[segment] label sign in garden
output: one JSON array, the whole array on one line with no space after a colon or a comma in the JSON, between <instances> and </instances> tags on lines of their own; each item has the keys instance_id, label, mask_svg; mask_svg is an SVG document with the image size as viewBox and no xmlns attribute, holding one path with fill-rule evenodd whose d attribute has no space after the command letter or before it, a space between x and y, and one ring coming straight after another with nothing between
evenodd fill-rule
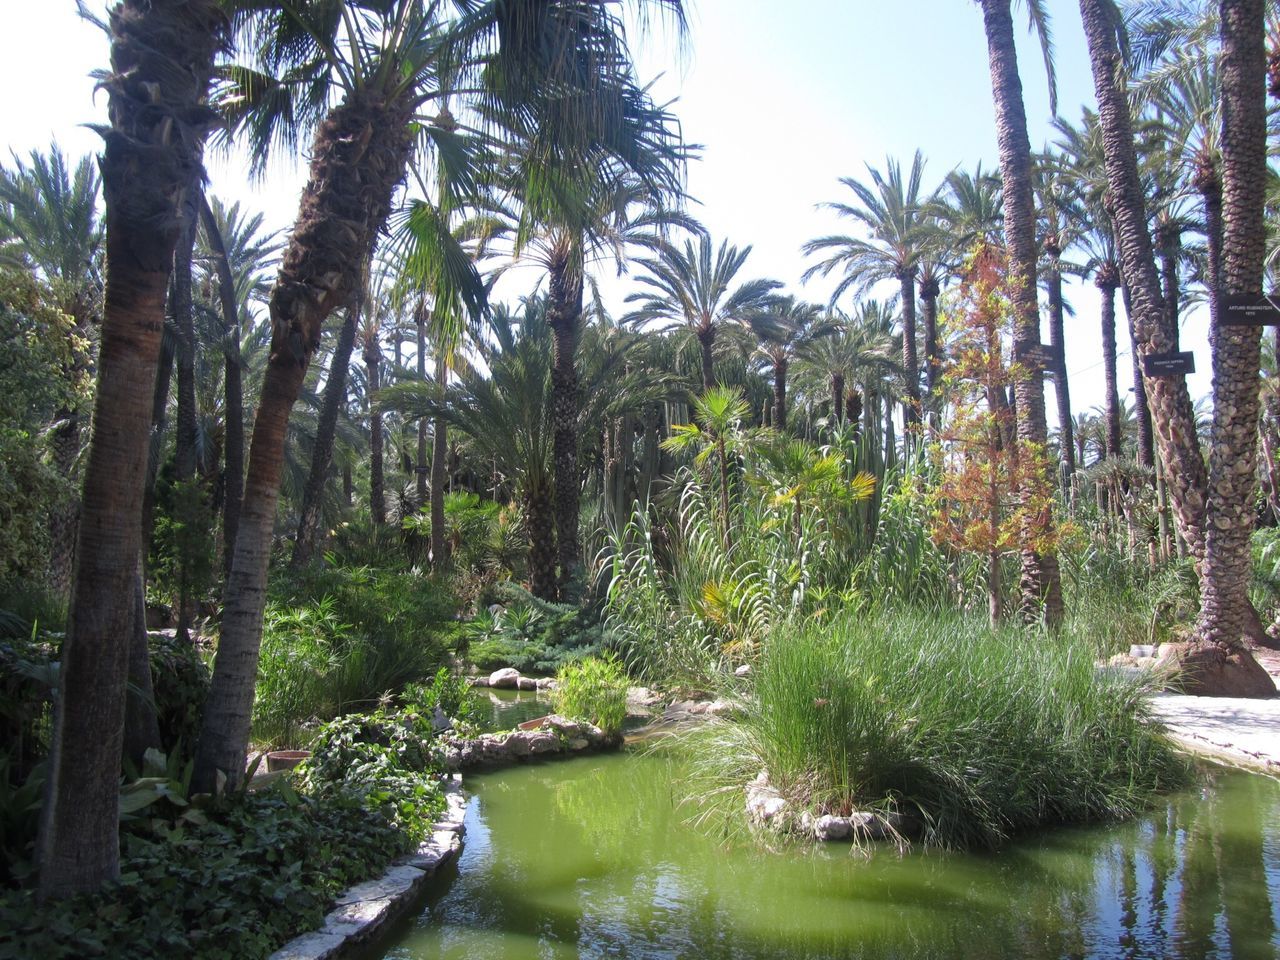
<instances>
[{"instance_id":1,"label":"label sign in garden","mask_svg":"<svg viewBox=\"0 0 1280 960\"><path fill-rule=\"evenodd\" d=\"M1220 320L1224 326L1280 326L1280 294L1274 293L1270 295L1239 295L1223 294L1221 299Z\"/></svg>"},{"instance_id":2,"label":"label sign in garden","mask_svg":"<svg viewBox=\"0 0 1280 960\"><path fill-rule=\"evenodd\" d=\"M1187 375L1195 372L1194 355L1190 352L1171 352L1167 353L1152 353L1142 356L1142 363L1143 375L1150 377Z\"/></svg>"},{"instance_id":3,"label":"label sign in garden","mask_svg":"<svg viewBox=\"0 0 1280 960\"><path fill-rule=\"evenodd\" d=\"M1020 344L1015 346L1014 355L1014 360L1020 363L1038 366L1047 374L1051 372L1056 362L1055 354L1051 346L1040 344Z\"/></svg>"}]
</instances>

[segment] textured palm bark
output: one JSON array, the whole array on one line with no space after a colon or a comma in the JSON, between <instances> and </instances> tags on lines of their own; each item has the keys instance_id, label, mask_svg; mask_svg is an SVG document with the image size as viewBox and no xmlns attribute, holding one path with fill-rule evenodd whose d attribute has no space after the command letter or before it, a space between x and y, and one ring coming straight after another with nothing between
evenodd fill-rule
<instances>
[{"instance_id":1,"label":"textured palm bark","mask_svg":"<svg viewBox=\"0 0 1280 960\"><path fill-rule=\"evenodd\" d=\"M1136 332L1133 322L1131 298L1127 285L1121 289L1126 312L1126 323L1130 344L1131 369L1134 386L1134 411L1138 435L1138 463L1153 470L1155 461L1153 430L1149 404L1142 372Z\"/></svg>"},{"instance_id":2,"label":"textured palm bark","mask_svg":"<svg viewBox=\"0 0 1280 960\"><path fill-rule=\"evenodd\" d=\"M787 407L786 384L788 372L788 360L784 357L777 357L773 364L773 395L774 427L781 432L785 432L787 427Z\"/></svg>"},{"instance_id":3,"label":"textured palm bark","mask_svg":"<svg viewBox=\"0 0 1280 960\"><path fill-rule=\"evenodd\" d=\"M1031 175L1031 155L1015 48L1009 0L981 0L988 45L1001 173L1003 183L1004 229L1011 270L1010 296L1014 313L1014 350L1021 356L1040 346L1036 274L1035 212ZM1035 550L1052 523L1052 516L1027 516L1020 534L1020 611L1024 621L1043 620L1053 628L1061 624L1064 613L1057 554ZM1024 363L1028 373L1015 383L1018 440L1039 450L1048 444L1042 370L1037 362ZM1022 500L1031 495L1030 485L1019 493Z\"/></svg>"},{"instance_id":4,"label":"textured palm bark","mask_svg":"<svg viewBox=\"0 0 1280 960\"><path fill-rule=\"evenodd\" d=\"M432 566L438 571L443 570L448 561L445 536L446 532L445 503L448 452L447 425L444 417L436 416L432 424L432 452L430 482L431 519L430 554ZM446 386L448 370L443 351L437 351L435 362L435 377L442 400Z\"/></svg>"},{"instance_id":5,"label":"textured palm bark","mask_svg":"<svg viewBox=\"0 0 1280 960\"><path fill-rule=\"evenodd\" d=\"M829 384L832 408L832 420L834 424L841 424L844 420L844 397L845 379L841 373L834 371L830 373Z\"/></svg>"},{"instance_id":6,"label":"textured palm bark","mask_svg":"<svg viewBox=\"0 0 1280 960\"><path fill-rule=\"evenodd\" d=\"M164 323L164 307L177 231L177 206L181 190L199 167L199 146L213 118L205 104L214 58L227 22L213 0L126 0L111 11L111 75L101 83L108 92L110 127L102 130L106 147L101 162L106 211L107 277L92 438L86 466L73 592L62 656L45 797L37 845L38 893L42 899L95 889L119 875L118 794L130 642L141 540L138 494L145 480L152 394Z\"/></svg>"},{"instance_id":7,"label":"textured palm bark","mask_svg":"<svg viewBox=\"0 0 1280 960\"><path fill-rule=\"evenodd\" d=\"M700 349L702 377L703 392L711 390L715 385L714 374L714 355L713 351L716 332L715 325L710 323L697 329L696 334Z\"/></svg>"},{"instance_id":8,"label":"textured palm bark","mask_svg":"<svg viewBox=\"0 0 1280 960\"><path fill-rule=\"evenodd\" d=\"M222 314L225 340L224 375L224 427L223 546L224 578L229 576L243 495L244 475L244 424L240 326L235 282L222 235L203 190L200 199L200 221L207 241L214 254L214 263L218 284L218 298Z\"/></svg>"},{"instance_id":9,"label":"textured palm bark","mask_svg":"<svg viewBox=\"0 0 1280 960\"><path fill-rule=\"evenodd\" d=\"M582 314L583 288L581 273L574 265L576 258L567 250L552 265L549 278L548 301L548 322L553 334L552 401L554 504L559 573L558 578L559 590L562 594L579 578L581 562L580 558L579 523L581 485L578 457L579 392L576 353Z\"/></svg>"},{"instance_id":10,"label":"textured palm bark","mask_svg":"<svg viewBox=\"0 0 1280 960\"><path fill-rule=\"evenodd\" d=\"M1104 264L1099 270L1094 283L1101 293L1101 336L1104 366L1105 399L1104 403L1105 419L1105 457L1118 458L1122 456L1122 437L1119 404L1115 297L1119 282L1119 270L1112 264Z\"/></svg>"},{"instance_id":11,"label":"textured palm bark","mask_svg":"<svg viewBox=\"0 0 1280 960\"><path fill-rule=\"evenodd\" d=\"M937 321L937 301L941 291L937 278L931 272L922 278L919 285L919 295L924 331L925 361L925 378L927 395L933 396L940 375L941 367Z\"/></svg>"},{"instance_id":12,"label":"textured palm bark","mask_svg":"<svg viewBox=\"0 0 1280 960\"><path fill-rule=\"evenodd\" d=\"M326 379L307 482L304 488L299 521L290 565L296 570L311 561L317 547L324 491L332 463L338 419L346 398L347 377L354 346L356 330L362 305L358 301L348 308L337 339Z\"/></svg>"},{"instance_id":13,"label":"textured palm bark","mask_svg":"<svg viewBox=\"0 0 1280 960\"><path fill-rule=\"evenodd\" d=\"M903 327L903 368L905 372L905 395L903 403L904 426L906 433L911 434L911 428L920 424L919 363L918 359L916 322L915 267L897 274L900 283Z\"/></svg>"},{"instance_id":14,"label":"textured palm bark","mask_svg":"<svg viewBox=\"0 0 1280 960\"><path fill-rule=\"evenodd\" d=\"M1133 324L1142 354L1171 351L1173 344L1165 318L1165 307L1146 215L1144 194L1138 171L1131 120L1114 26L1109 18L1104 0L1079 0L1089 50L1103 138L1105 165L1113 206L1113 216L1123 275L1130 291ZM1207 475L1199 447L1190 396L1183 377L1159 377L1146 380L1157 446L1163 462L1178 529L1193 557L1202 557Z\"/></svg>"},{"instance_id":15,"label":"textured palm bark","mask_svg":"<svg viewBox=\"0 0 1280 960\"><path fill-rule=\"evenodd\" d=\"M386 524L383 451L383 424L382 413L376 402L376 397L381 385L381 370L382 356L376 337L370 337L363 347L362 357L366 366L370 412L370 506L372 522L376 527Z\"/></svg>"},{"instance_id":16,"label":"textured palm bark","mask_svg":"<svg viewBox=\"0 0 1280 960\"><path fill-rule=\"evenodd\" d=\"M1183 662L1194 691L1212 695L1272 696L1275 684L1243 647L1248 621L1253 503L1256 482L1261 346L1260 328L1219 325L1213 338L1214 406L1209 455L1209 478L1205 550L1201 568L1201 611L1196 630L1196 641ZM1264 0L1224 0L1220 3L1222 46L1220 61L1223 117L1223 238L1219 289L1229 295L1261 295L1267 235L1263 216L1266 190L1266 136Z\"/></svg>"},{"instance_id":17,"label":"textured palm bark","mask_svg":"<svg viewBox=\"0 0 1280 960\"><path fill-rule=\"evenodd\" d=\"M529 537L529 568L530 590L533 595L543 600L555 600L557 591L555 534L552 504L549 492L541 487L525 491L524 499L526 523Z\"/></svg>"},{"instance_id":18,"label":"textured palm bark","mask_svg":"<svg viewBox=\"0 0 1280 960\"><path fill-rule=\"evenodd\" d=\"M1180 312L1181 306L1179 264L1182 245L1180 228L1172 224L1164 223L1157 227L1155 237L1161 261L1161 276L1168 334L1174 351L1180 350Z\"/></svg>"},{"instance_id":19,"label":"textured palm bark","mask_svg":"<svg viewBox=\"0 0 1280 960\"><path fill-rule=\"evenodd\" d=\"M177 408L174 468L174 478L181 483L193 481L197 468L197 419L195 380L195 361L196 345L192 288L192 268L201 186L197 179L184 189L179 209L180 230L175 251L170 291L170 309L176 335ZM190 628L195 613L189 575L189 556L178 555L177 638L190 643Z\"/></svg>"},{"instance_id":20,"label":"textured palm bark","mask_svg":"<svg viewBox=\"0 0 1280 960\"><path fill-rule=\"evenodd\" d=\"M1064 481L1069 482L1075 471L1076 464L1074 434L1074 423L1072 419L1068 379L1065 360L1065 343L1063 286L1060 262L1061 249L1055 237L1045 241L1044 247L1049 256L1048 278L1048 294L1050 345L1054 361L1052 373L1059 424L1059 447L1060 467Z\"/></svg>"},{"instance_id":21,"label":"textured palm bark","mask_svg":"<svg viewBox=\"0 0 1280 960\"><path fill-rule=\"evenodd\" d=\"M123 744L123 757L132 763L136 769L142 770L145 752L149 749L163 749L155 705L150 658L149 640L146 619L145 585L142 561L140 557L134 587L134 602L130 636L128 678Z\"/></svg>"},{"instance_id":22,"label":"textured palm bark","mask_svg":"<svg viewBox=\"0 0 1280 960\"><path fill-rule=\"evenodd\" d=\"M362 269L390 212L393 191L404 175L413 147L410 128L411 110L405 103L381 101L371 89L352 94L323 120L314 139L309 176L295 226L270 298L272 325L271 351L252 435L239 532L224 604L221 636L197 751L194 784L196 790L215 791L221 773L232 787L243 779L259 653L273 525L278 497L287 423L327 317L350 301L362 281Z\"/></svg>"},{"instance_id":23,"label":"textured palm bark","mask_svg":"<svg viewBox=\"0 0 1280 960\"><path fill-rule=\"evenodd\" d=\"M428 423L425 417L417 422L417 438L415 472L415 506L420 508L427 503L429 468L427 462L427 435ZM419 302L415 314L416 348L416 362L419 382L425 382L426 374L426 328L429 314L424 302Z\"/></svg>"}]
</instances>

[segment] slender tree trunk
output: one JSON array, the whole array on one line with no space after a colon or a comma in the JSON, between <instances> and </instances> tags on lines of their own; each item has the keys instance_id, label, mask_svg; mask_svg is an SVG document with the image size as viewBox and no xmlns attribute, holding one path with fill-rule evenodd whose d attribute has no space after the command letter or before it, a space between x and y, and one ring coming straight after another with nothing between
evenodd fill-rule
<instances>
[{"instance_id":1,"label":"slender tree trunk","mask_svg":"<svg viewBox=\"0 0 1280 960\"><path fill-rule=\"evenodd\" d=\"M241 369L239 310L234 277L230 266L224 239L205 195L202 190L200 210L201 222L207 241L215 254L215 266L225 334L224 387L224 466L223 535L224 579L229 575L243 494L244 474L244 430L243 391Z\"/></svg>"},{"instance_id":2,"label":"slender tree trunk","mask_svg":"<svg viewBox=\"0 0 1280 960\"><path fill-rule=\"evenodd\" d=\"M156 710L152 678L146 614L144 569L140 556L134 586L134 603L129 648L128 683L123 740L123 756L131 762L137 770L141 770L146 751L153 748L158 750L163 748Z\"/></svg>"},{"instance_id":3,"label":"slender tree trunk","mask_svg":"<svg viewBox=\"0 0 1280 960\"><path fill-rule=\"evenodd\" d=\"M233 787L243 778L266 595L266 580L288 418L319 340L323 320L349 301L361 283L363 266L390 211L392 194L407 166L413 146L409 124L411 109L407 104L382 102L371 89L354 92L320 124L313 146L310 174L295 227L271 296L272 347L252 436L240 526L224 609L220 642L202 725L193 782L196 790L215 791L221 773Z\"/></svg>"},{"instance_id":4,"label":"slender tree trunk","mask_svg":"<svg viewBox=\"0 0 1280 960\"><path fill-rule=\"evenodd\" d=\"M197 417L195 387L195 361L196 345L192 288L192 264L202 186L198 179L185 186L179 208L180 230L174 256L174 267L171 279L170 306L176 333L177 403L177 428L175 442L175 480L184 484L194 481L197 468ZM177 638L189 643L194 599L190 595L189 567L193 558L180 551L178 557Z\"/></svg>"},{"instance_id":5,"label":"slender tree trunk","mask_svg":"<svg viewBox=\"0 0 1280 960\"><path fill-rule=\"evenodd\" d=\"M1260 330L1255 327L1228 326L1218 322L1212 339L1214 406L1209 458L1209 477L1205 550L1201 570L1201 611L1196 630L1198 643L1184 661L1194 690L1211 695L1274 696L1275 683L1244 648L1243 641L1250 625L1248 587L1251 569L1250 536L1252 532L1259 408ZM1221 69L1223 121L1223 244L1218 290L1229 295L1262 295L1266 239L1264 208L1267 181L1264 22L1264 0L1223 0L1220 4L1222 40Z\"/></svg>"},{"instance_id":6,"label":"slender tree trunk","mask_svg":"<svg viewBox=\"0 0 1280 960\"><path fill-rule=\"evenodd\" d=\"M1105 397L1105 457L1118 458L1122 456L1122 438L1118 389L1118 377L1115 296L1119 278L1112 273L1112 265L1106 263L1101 269L1095 283L1101 293L1101 333L1104 367Z\"/></svg>"},{"instance_id":7,"label":"slender tree trunk","mask_svg":"<svg viewBox=\"0 0 1280 960\"><path fill-rule=\"evenodd\" d=\"M1133 323L1131 297L1127 286L1123 286L1121 291L1126 312L1126 322L1129 335L1132 372L1134 387L1134 409L1138 435L1138 462L1145 467L1153 470L1155 459L1152 420L1140 360L1136 330Z\"/></svg>"},{"instance_id":8,"label":"slender tree trunk","mask_svg":"<svg viewBox=\"0 0 1280 960\"><path fill-rule=\"evenodd\" d=\"M1168 326L1167 330L1174 350L1180 349L1180 282L1178 265L1181 254L1181 232L1175 225L1165 223L1157 228L1156 239L1160 251L1164 302Z\"/></svg>"},{"instance_id":9,"label":"slender tree trunk","mask_svg":"<svg viewBox=\"0 0 1280 960\"><path fill-rule=\"evenodd\" d=\"M556 554L553 510L549 491L541 488L535 490L526 490L525 495L526 522L529 535L529 565L530 589L534 596L546 600L554 600L556 596Z\"/></svg>"},{"instance_id":10,"label":"slender tree trunk","mask_svg":"<svg viewBox=\"0 0 1280 960\"><path fill-rule=\"evenodd\" d=\"M438 571L443 569L448 560L445 544L446 525L445 502L448 450L446 421L441 415L433 419L433 443L430 480L431 532L430 550L432 566ZM448 369L443 350L437 350L435 372L440 399L443 400L447 384Z\"/></svg>"},{"instance_id":11,"label":"slender tree trunk","mask_svg":"<svg viewBox=\"0 0 1280 960\"><path fill-rule=\"evenodd\" d=\"M1014 310L1014 346L1019 355L1040 347L1036 273L1035 213L1031 175L1031 155L1015 48L1009 0L982 0L992 83L1003 190L1005 239L1011 266L1011 298ZM1019 537L1021 614L1026 621L1042 619L1052 628L1059 627L1064 615L1057 553L1037 548L1053 523L1048 507L1038 512L1023 511L1027 514ZM1048 444L1042 371L1039 363L1031 362L1026 376L1015 383L1018 439L1041 451ZM1034 469L1022 471L1026 479L1018 497L1024 506L1037 497L1037 488L1049 480Z\"/></svg>"},{"instance_id":12,"label":"slender tree trunk","mask_svg":"<svg viewBox=\"0 0 1280 960\"><path fill-rule=\"evenodd\" d=\"M903 331L903 364L906 390L903 407L904 413L904 433L910 435L912 427L918 426L920 422L919 366L916 339L915 281L916 271L913 269L899 274L902 303Z\"/></svg>"},{"instance_id":13,"label":"slender tree trunk","mask_svg":"<svg viewBox=\"0 0 1280 960\"><path fill-rule=\"evenodd\" d=\"M382 413L377 403L377 394L381 384L380 378L382 357L376 336L371 336L364 346L362 355L367 372L370 419L370 506L372 522L376 526L384 525L386 521L384 482L383 439L383 426Z\"/></svg>"},{"instance_id":14,"label":"slender tree trunk","mask_svg":"<svg viewBox=\"0 0 1280 960\"><path fill-rule=\"evenodd\" d=\"M774 360L773 369L773 388L774 426L780 432L785 432L787 427L787 412L786 381L788 369L788 360L784 357L780 357Z\"/></svg>"},{"instance_id":15,"label":"slender tree trunk","mask_svg":"<svg viewBox=\"0 0 1280 960\"><path fill-rule=\"evenodd\" d=\"M831 371L829 379L831 400L832 406L832 420L834 424L838 425L843 423L845 415L844 406L844 396L845 380L843 374L837 371Z\"/></svg>"},{"instance_id":16,"label":"slender tree trunk","mask_svg":"<svg viewBox=\"0 0 1280 960\"><path fill-rule=\"evenodd\" d=\"M176 344L172 336L162 336L162 340L152 398L147 470L142 499L142 554L145 558L151 546L154 530L155 485L159 470L159 463L163 448L164 435L167 427L168 401L175 358Z\"/></svg>"},{"instance_id":17,"label":"slender tree trunk","mask_svg":"<svg viewBox=\"0 0 1280 960\"><path fill-rule=\"evenodd\" d=\"M549 325L553 333L552 408L555 518L556 522L560 593L564 593L580 578L580 558L579 525L581 482L578 461L579 388L576 354L582 315L583 287L581 268L581 240L575 248L559 251L550 271L547 311Z\"/></svg>"},{"instance_id":18,"label":"slender tree trunk","mask_svg":"<svg viewBox=\"0 0 1280 960\"><path fill-rule=\"evenodd\" d=\"M1127 95L1124 87L1115 24L1110 20L1103 0L1079 0L1089 50L1102 132L1107 177L1113 200L1113 217L1124 279L1131 293L1132 319L1142 353L1170 351L1172 347L1146 214L1142 183L1139 176ZM1155 377L1146 381L1158 446L1179 530L1194 558L1202 556L1207 476L1199 448L1190 398L1184 377Z\"/></svg>"},{"instance_id":19,"label":"slender tree trunk","mask_svg":"<svg viewBox=\"0 0 1280 960\"><path fill-rule=\"evenodd\" d=\"M704 392L710 390L715 386L714 375L714 361L713 352L716 330L714 324L709 324L698 329L696 334L700 347L703 386Z\"/></svg>"},{"instance_id":20,"label":"slender tree trunk","mask_svg":"<svg viewBox=\"0 0 1280 960\"><path fill-rule=\"evenodd\" d=\"M332 464L338 419L345 400L347 377L363 302L358 299L347 309L338 337L328 372L318 420L308 479L304 491L296 537L290 565L296 570L311 561L319 540L319 531L325 487Z\"/></svg>"},{"instance_id":21,"label":"slender tree trunk","mask_svg":"<svg viewBox=\"0 0 1280 960\"><path fill-rule=\"evenodd\" d=\"M428 424L426 418L420 418L417 425L417 440L415 474L415 506L419 509L428 502L428 484L429 468L426 461L427 451L427 430ZM418 304L415 318L417 357L416 362L419 382L425 382L426 376L425 358L426 354L426 329L428 317L428 312L424 301Z\"/></svg>"},{"instance_id":22,"label":"slender tree trunk","mask_svg":"<svg viewBox=\"0 0 1280 960\"><path fill-rule=\"evenodd\" d=\"M937 322L937 300L942 290L935 275L931 271L920 282L920 299L924 328L926 395L931 406L934 402L937 385L941 371L941 362ZM934 409L930 419L935 431L941 428L940 411Z\"/></svg>"},{"instance_id":23,"label":"slender tree trunk","mask_svg":"<svg viewBox=\"0 0 1280 960\"><path fill-rule=\"evenodd\" d=\"M1053 243L1046 242L1045 247L1049 255L1048 288L1050 343L1054 361L1052 374L1059 422L1059 453L1064 483L1069 485L1076 468L1074 444L1074 424L1071 414L1069 386L1065 357L1064 305L1060 259L1061 251L1055 239Z\"/></svg>"},{"instance_id":24,"label":"slender tree trunk","mask_svg":"<svg viewBox=\"0 0 1280 960\"><path fill-rule=\"evenodd\" d=\"M111 11L112 75L101 83L108 90L110 123L101 164L106 205L107 278L92 439L86 468L68 632L63 647L46 791L37 845L39 897L46 898L93 890L119 875L118 794L129 650L141 540L138 494L145 477L151 401L164 321L164 307L177 231L177 198L199 165L199 147L213 115L203 107L226 20L211 0L125 0Z\"/></svg>"}]
</instances>

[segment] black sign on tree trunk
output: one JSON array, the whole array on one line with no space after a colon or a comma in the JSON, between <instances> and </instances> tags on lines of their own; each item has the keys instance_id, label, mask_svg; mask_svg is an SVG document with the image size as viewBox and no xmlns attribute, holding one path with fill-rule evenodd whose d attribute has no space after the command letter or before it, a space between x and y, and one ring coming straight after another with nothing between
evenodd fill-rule
<instances>
[{"instance_id":1,"label":"black sign on tree trunk","mask_svg":"<svg viewBox=\"0 0 1280 960\"><path fill-rule=\"evenodd\" d=\"M1150 353L1141 357L1143 375L1148 377L1167 376L1178 376L1190 374L1195 372L1194 356L1191 352L1171 352L1169 353Z\"/></svg>"},{"instance_id":2,"label":"black sign on tree trunk","mask_svg":"<svg viewBox=\"0 0 1280 960\"><path fill-rule=\"evenodd\" d=\"M1225 326L1280 326L1280 292L1267 295L1235 295L1223 293L1220 300L1220 323Z\"/></svg>"},{"instance_id":3,"label":"black sign on tree trunk","mask_svg":"<svg viewBox=\"0 0 1280 960\"><path fill-rule=\"evenodd\" d=\"M1041 368L1041 372L1047 375L1051 373L1056 364L1056 356L1051 346L1042 344L1015 344L1013 361L1028 366L1037 366Z\"/></svg>"}]
</instances>

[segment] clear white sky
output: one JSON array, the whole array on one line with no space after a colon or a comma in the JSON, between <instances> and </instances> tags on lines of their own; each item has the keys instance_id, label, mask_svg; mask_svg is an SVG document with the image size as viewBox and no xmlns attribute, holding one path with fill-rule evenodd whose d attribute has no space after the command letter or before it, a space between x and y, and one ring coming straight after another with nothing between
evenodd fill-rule
<instances>
[{"instance_id":1,"label":"clear white sky","mask_svg":"<svg viewBox=\"0 0 1280 960\"><path fill-rule=\"evenodd\" d=\"M848 232L849 226L814 208L818 202L849 198L839 176L865 176L867 162L881 168L888 154L907 164L917 147L927 156L926 186L932 188L955 166L996 168L994 122L980 9L968 0L692 0L689 31L683 54L660 24L632 41L644 79L662 74L654 89L659 100L673 99L687 140L704 145L702 159L689 170L689 193L700 202L693 211L718 239L754 247L742 276L771 276L802 297L825 302L832 285L815 282L801 288L803 241L830 232ZM74 0L3 0L7 28L0 36L0 88L6 91L0 118L0 144L21 154L56 140L74 157L98 149L97 137L82 124L105 121L105 95L94 96L90 70L107 65L107 41L95 28L76 18ZM270 227L285 229L292 223L303 178L300 166L281 163L264 184L248 184L242 159L212 158L211 191L264 212ZM1101 404L1103 394L1097 293L1089 284L1068 290L1078 315L1067 322L1067 360L1076 411ZM1056 33L1059 115L1078 121L1081 104L1093 105L1092 84L1075 0L1047 0ZM1020 64L1033 148L1052 139L1045 74L1036 41L1020 32ZM1210 367L1203 311L1184 320L1183 343L1196 353L1198 373L1188 380L1194 397L1209 393ZM1130 383L1127 334L1121 330L1121 393ZM1014 11L1020 30L1026 20Z\"/></svg>"}]
</instances>

